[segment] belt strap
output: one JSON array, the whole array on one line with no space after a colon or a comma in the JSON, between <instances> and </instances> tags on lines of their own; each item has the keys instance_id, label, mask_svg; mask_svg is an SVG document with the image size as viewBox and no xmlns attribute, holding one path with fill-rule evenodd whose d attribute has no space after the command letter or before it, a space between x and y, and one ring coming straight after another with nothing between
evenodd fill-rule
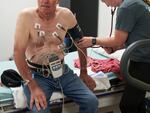
<instances>
[{"instance_id":1,"label":"belt strap","mask_svg":"<svg viewBox=\"0 0 150 113\"><path fill-rule=\"evenodd\" d=\"M48 70L44 69L45 70L38 68L40 69L36 68L30 68L32 71L40 73L43 77L47 77L52 76L51 71L47 69Z\"/></svg>"},{"instance_id":2,"label":"belt strap","mask_svg":"<svg viewBox=\"0 0 150 113\"><path fill-rule=\"evenodd\" d=\"M48 69L49 68L50 69L49 65L42 65L31 62L28 60L27 59L27 63L32 66L36 68L41 68Z\"/></svg>"},{"instance_id":3,"label":"belt strap","mask_svg":"<svg viewBox=\"0 0 150 113\"><path fill-rule=\"evenodd\" d=\"M36 68L39 68L50 69L50 66L48 65L42 65L31 62L28 60L27 59L27 63L32 66ZM63 63L63 60L60 62Z\"/></svg>"}]
</instances>

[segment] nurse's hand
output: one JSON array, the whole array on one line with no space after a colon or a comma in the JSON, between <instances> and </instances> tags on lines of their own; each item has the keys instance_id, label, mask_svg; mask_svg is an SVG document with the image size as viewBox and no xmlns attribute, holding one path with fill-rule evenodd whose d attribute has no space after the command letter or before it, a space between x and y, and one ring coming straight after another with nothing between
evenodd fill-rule
<instances>
[{"instance_id":1,"label":"nurse's hand","mask_svg":"<svg viewBox=\"0 0 150 113\"><path fill-rule=\"evenodd\" d=\"M81 48L87 48L92 46L92 37L84 37L78 41L78 46Z\"/></svg>"}]
</instances>

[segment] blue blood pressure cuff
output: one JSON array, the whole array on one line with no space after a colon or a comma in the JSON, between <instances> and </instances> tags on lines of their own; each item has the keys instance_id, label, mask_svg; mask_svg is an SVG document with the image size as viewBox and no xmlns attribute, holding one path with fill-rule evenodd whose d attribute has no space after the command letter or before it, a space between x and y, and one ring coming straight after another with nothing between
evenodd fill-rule
<instances>
[{"instance_id":1,"label":"blue blood pressure cuff","mask_svg":"<svg viewBox=\"0 0 150 113\"><path fill-rule=\"evenodd\" d=\"M75 40L79 40L83 37L83 33L79 25L77 24L72 28L67 30L69 31L66 31L70 34L74 41Z\"/></svg>"}]
</instances>

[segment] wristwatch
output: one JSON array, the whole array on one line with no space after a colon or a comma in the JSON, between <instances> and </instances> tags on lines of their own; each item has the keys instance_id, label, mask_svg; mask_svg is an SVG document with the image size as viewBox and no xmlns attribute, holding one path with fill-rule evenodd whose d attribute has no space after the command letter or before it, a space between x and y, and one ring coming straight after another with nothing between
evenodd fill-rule
<instances>
[{"instance_id":1,"label":"wristwatch","mask_svg":"<svg viewBox=\"0 0 150 113\"><path fill-rule=\"evenodd\" d=\"M96 45L96 37L92 37L92 45Z\"/></svg>"}]
</instances>

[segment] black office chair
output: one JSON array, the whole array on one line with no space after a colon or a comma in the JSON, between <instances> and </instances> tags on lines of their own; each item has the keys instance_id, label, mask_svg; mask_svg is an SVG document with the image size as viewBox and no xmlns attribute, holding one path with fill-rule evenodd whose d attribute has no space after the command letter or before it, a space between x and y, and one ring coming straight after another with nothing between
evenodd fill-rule
<instances>
[{"instance_id":1,"label":"black office chair","mask_svg":"<svg viewBox=\"0 0 150 113\"><path fill-rule=\"evenodd\" d=\"M134 86L139 88L145 91L146 91L150 92L150 84L146 83L135 78L130 75L128 67L129 67L130 59L131 55L132 57L133 51L134 51L138 48L146 47L150 47L150 39L143 39L145 40L140 40L135 42L128 47L127 48L123 54L120 64L121 68L121 70L126 80Z\"/></svg>"}]
</instances>

